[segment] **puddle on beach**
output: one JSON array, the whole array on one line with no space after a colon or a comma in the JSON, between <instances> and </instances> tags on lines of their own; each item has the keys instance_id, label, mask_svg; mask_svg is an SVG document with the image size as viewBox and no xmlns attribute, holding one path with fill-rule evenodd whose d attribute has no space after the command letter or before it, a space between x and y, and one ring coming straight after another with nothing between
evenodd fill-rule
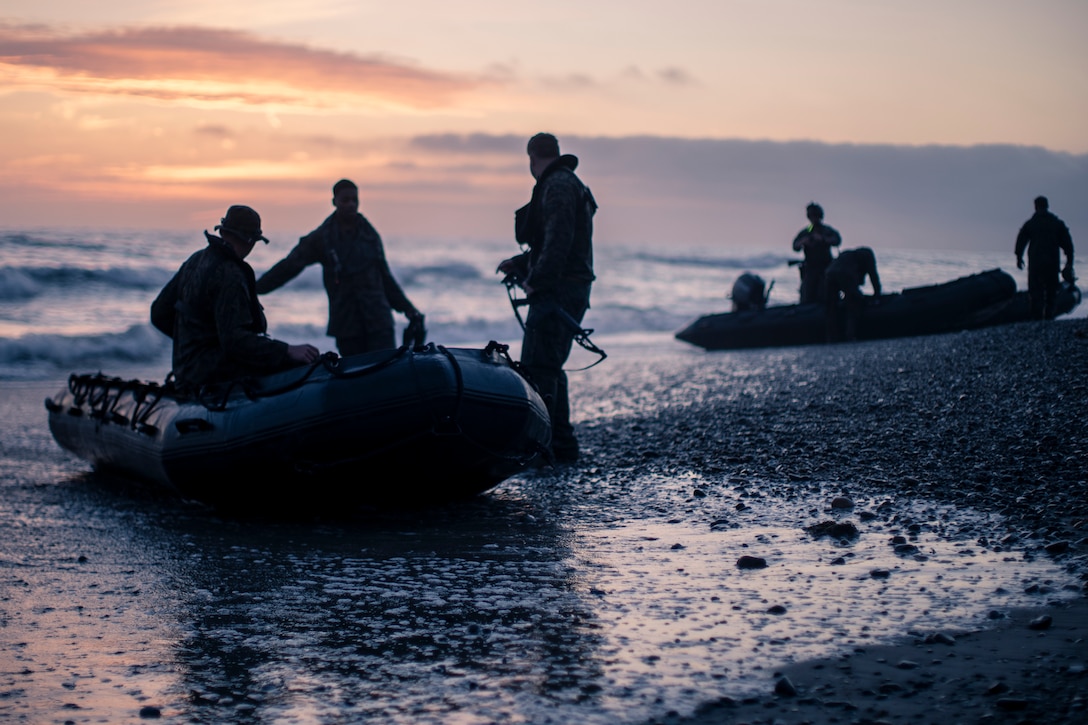
<instances>
[{"instance_id":1,"label":"puddle on beach","mask_svg":"<svg viewBox=\"0 0 1088 725\"><path fill-rule=\"evenodd\" d=\"M69 510L71 489L48 506L23 508L3 525L29 548L4 554L4 644L9 653L0 700L0 720L95 722L138 721L140 707L156 706L165 721L316 723L353 719L393 723L637 723L673 710L683 713L717 697L769 692L778 666L918 633L985 627L988 613L1062 597L1069 576L1051 560L977 544L977 531L1000 530L999 519L922 501L856 502L856 509L832 512L828 497L745 496L728 483L703 485L696 515L674 518L681 506L661 498L688 496L699 481L647 477L623 483L645 493L639 515L627 520L600 500L579 500L578 485L601 486L591 475L563 484L547 477L517 479L479 500L434 512L377 518L356 524L297 525L219 520L200 511L92 500L82 512ZM808 534L804 528L828 520L855 523L859 535L842 540ZM36 551L27 542L31 531L56 533L51 546ZM736 567L741 555L765 558L767 568L747 570Z\"/></svg>"},{"instance_id":2,"label":"puddle on beach","mask_svg":"<svg viewBox=\"0 0 1088 725\"><path fill-rule=\"evenodd\" d=\"M604 662L602 706L621 713L637 703L645 715L652 715L657 702L693 704L720 696L770 692L774 672L785 663L825 657L909 635L982 628L989 612L1042 603L1026 590L1053 592L1069 579L1051 562L1026 563L1021 554L993 551L968 542L944 540L938 533L923 531L898 547L916 547L916 553L898 554L892 541L905 527L878 520L857 524L861 534L850 543L808 534L801 527L820 521L769 502L781 522L772 526L735 522L737 527L714 531L677 523L642 524L581 532L574 545L583 589L596 599L593 612L602 637L598 652ZM743 555L765 559L766 569L742 569L736 564Z\"/></svg>"}]
</instances>

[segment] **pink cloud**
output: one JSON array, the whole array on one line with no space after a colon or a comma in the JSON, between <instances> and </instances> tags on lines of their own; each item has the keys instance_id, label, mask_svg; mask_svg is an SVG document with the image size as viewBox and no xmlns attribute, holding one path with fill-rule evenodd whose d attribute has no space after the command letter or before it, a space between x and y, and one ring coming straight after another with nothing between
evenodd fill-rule
<instances>
[{"instance_id":1,"label":"pink cloud","mask_svg":"<svg viewBox=\"0 0 1088 725\"><path fill-rule=\"evenodd\" d=\"M59 78L59 87L70 91L93 87L96 92L112 92L171 100L188 95L211 100L230 99L253 103L286 102L305 103L307 99L324 94L352 95L415 108L432 108L450 104L456 96L477 86L479 81L414 66L377 55L368 57L269 40L241 31L191 27L130 28L70 35L40 26L0 26L0 64L52 72ZM186 93L171 84L216 83L214 90ZM246 90L255 83L290 89L281 94Z\"/></svg>"}]
</instances>

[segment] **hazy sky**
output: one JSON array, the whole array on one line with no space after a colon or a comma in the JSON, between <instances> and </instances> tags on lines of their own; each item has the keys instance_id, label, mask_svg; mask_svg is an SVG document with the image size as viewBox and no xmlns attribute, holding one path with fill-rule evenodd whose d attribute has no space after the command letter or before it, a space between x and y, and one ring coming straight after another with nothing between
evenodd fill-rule
<instances>
[{"instance_id":1,"label":"hazy sky","mask_svg":"<svg viewBox=\"0 0 1088 725\"><path fill-rule=\"evenodd\" d=\"M329 212L330 183L345 175L361 183L363 209L385 235L508 236L513 213L531 189L523 141L537 130L549 130L582 159L581 174L602 201L601 233L621 236L682 227L691 238L713 240L730 219L755 234L759 214L797 206L783 229L803 224L803 205L826 190L816 175L789 200L775 195L798 171L780 157L783 148L816 153L828 177L850 177L863 157L865 179L903 171L877 164L889 151L948 163L933 147L955 154L975 145L1042 147L1045 169L1013 165L1026 184L1023 194L1050 193L1054 207L1083 206L1088 140L1088 3L1083 0L861 0L567 1L545 3L323 0L208 1L204 0L52 0L40 3L0 1L0 225L133 226L200 229L213 225L229 203L250 203L261 211L267 229L306 230ZM749 149L745 173L761 177L751 188L732 166L707 169L707 158L734 159L740 147ZM1039 189L1064 162L1066 189ZM1030 198L1001 200L998 208L1018 203L1015 219L1030 214ZM979 169L979 184L993 181L993 169ZM820 142L780 146L736 141ZM608 173L592 153L608 151ZM797 154L796 164L816 163L818 158ZM847 182L839 208L852 202ZM864 183L856 194L872 196L872 184ZM683 194L655 193L654 189L683 188ZM780 160L767 169L760 152ZM937 169L917 167L923 180ZM968 168L962 184L975 185Z\"/></svg>"}]
</instances>

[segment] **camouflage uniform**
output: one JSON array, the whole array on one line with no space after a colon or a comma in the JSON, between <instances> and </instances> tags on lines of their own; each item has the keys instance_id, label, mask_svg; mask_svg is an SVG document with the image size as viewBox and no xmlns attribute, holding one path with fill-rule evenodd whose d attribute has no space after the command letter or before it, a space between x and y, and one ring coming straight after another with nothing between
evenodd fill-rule
<instances>
[{"instance_id":1,"label":"camouflage uniform","mask_svg":"<svg viewBox=\"0 0 1088 725\"><path fill-rule=\"evenodd\" d=\"M271 292L295 277L307 266L320 262L323 268L323 279L329 302L329 318L327 334L336 338L341 355L395 347L393 310L406 313L415 309L394 278L387 263L379 234L364 216L358 213L357 234L352 238L345 238L334 213L315 230L301 238L297 246L282 260L259 278L256 289L259 294Z\"/></svg>"},{"instance_id":2,"label":"camouflage uniform","mask_svg":"<svg viewBox=\"0 0 1088 725\"><path fill-rule=\"evenodd\" d=\"M1021 261L1026 248L1028 255L1028 288L1032 319L1052 319L1055 315L1056 297L1059 285L1060 250L1066 253L1068 276L1072 277L1073 246L1069 230L1062 220L1048 210L1038 210L1020 229L1015 246L1016 258Z\"/></svg>"},{"instance_id":3,"label":"camouflage uniform","mask_svg":"<svg viewBox=\"0 0 1088 725\"><path fill-rule=\"evenodd\" d=\"M292 366L287 357L288 344L266 337L267 324L263 311L257 299L253 269L221 238L206 233L208 246L192 255L162 290L151 306L151 321L155 327L173 339L173 370L179 390L192 394L204 384L226 381L247 375L266 374Z\"/></svg>"},{"instance_id":4,"label":"camouflage uniform","mask_svg":"<svg viewBox=\"0 0 1088 725\"><path fill-rule=\"evenodd\" d=\"M569 420L568 382L563 366L569 356L576 326L556 313L557 308L565 311L579 325L589 305L591 285L594 280L592 246L592 219L597 207L592 195L573 172L579 160L571 154L559 157L542 172L533 190L531 202L516 213L516 235L518 242L529 247L529 251L515 259L525 287L531 290L528 298L530 307L526 320L521 359L540 390L549 410L553 429L552 448L557 458L570 460L578 457L578 444Z\"/></svg>"},{"instance_id":5,"label":"camouflage uniform","mask_svg":"<svg viewBox=\"0 0 1088 725\"><path fill-rule=\"evenodd\" d=\"M831 248L841 245L841 235L833 228L822 223L818 225L810 225L799 232L793 242L793 250L798 251L804 249L804 262L802 270L801 303L819 302L824 299L824 275L832 260Z\"/></svg>"}]
</instances>

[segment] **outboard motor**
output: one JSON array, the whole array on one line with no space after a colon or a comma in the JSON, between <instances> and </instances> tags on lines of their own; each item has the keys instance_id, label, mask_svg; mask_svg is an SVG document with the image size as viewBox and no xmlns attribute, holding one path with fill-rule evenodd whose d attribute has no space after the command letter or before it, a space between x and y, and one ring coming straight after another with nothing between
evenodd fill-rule
<instances>
[{"instance_id":1,"label":"outboard motor","mask_svg":"<svg viewBox=\"0 0 1088 725\"><path fill-rule=\"evenodd\" d=\"M765 309L767 298L767 292L764 280L760 276L746 271L734 283L730 297L732 299L734 312L747 311L758 311Z\"/></svg>"}]
</instances>

